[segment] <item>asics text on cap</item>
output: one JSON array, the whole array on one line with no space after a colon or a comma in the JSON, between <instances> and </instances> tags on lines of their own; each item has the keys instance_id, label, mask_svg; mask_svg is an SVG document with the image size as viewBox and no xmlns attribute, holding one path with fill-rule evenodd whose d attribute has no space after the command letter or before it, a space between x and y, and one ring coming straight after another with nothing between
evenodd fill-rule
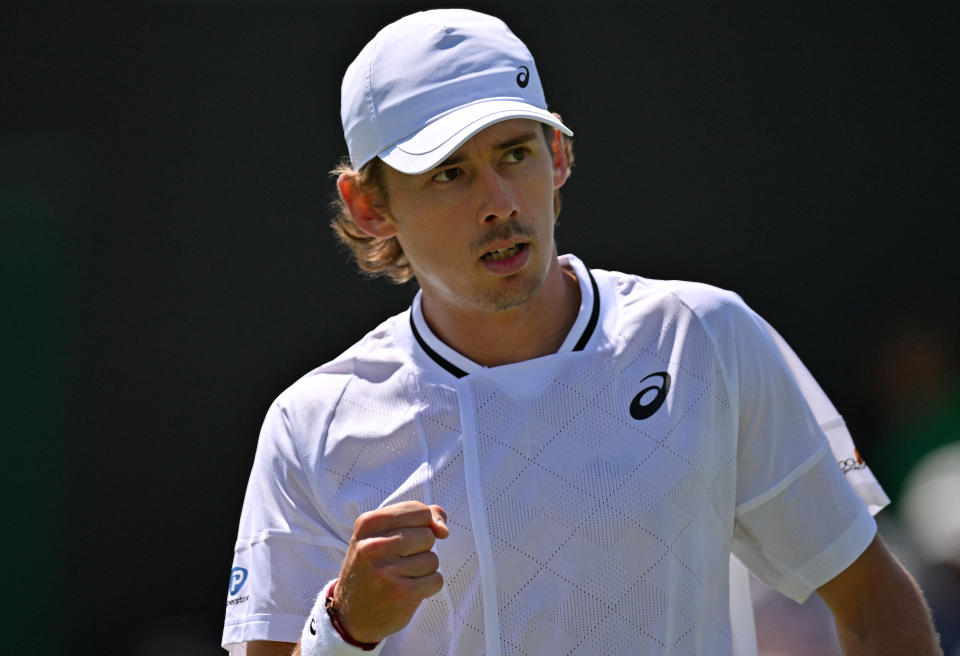
<instances>
[{"instance_id":1,"label":"asics text on cap","mask_svg":"<svg viewBox=\"0 0 960 656\"><path fill-rule=\"evenodd\" d=\"M500 19L477 12L459 9L446 9L421 12L405 17L383 28L348 67L341 88L341 117L352 166L357 169L377 156L393 168L408 174L422 173L436 166L473 135L492 124L512 118L527 118L546 123L572 137L572 132L548 111L541 82L529 50Z\"/></svg>"}]
</instances>

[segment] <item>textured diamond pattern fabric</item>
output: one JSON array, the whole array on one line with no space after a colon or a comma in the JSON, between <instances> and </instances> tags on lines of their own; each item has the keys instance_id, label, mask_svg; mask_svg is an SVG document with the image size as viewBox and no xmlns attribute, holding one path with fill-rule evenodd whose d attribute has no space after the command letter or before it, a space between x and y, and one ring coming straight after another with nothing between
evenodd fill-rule
<instances>
[{"instance_id":1,"label":"textured diamond pattern fabric","mask_svg":"<svg viewBox=\"0 0 960 656\"><path fill-rule=\"evenodd\" d=\"M684 653L682 645L689 635L705 632L713 645L728 643L725 607L708 608L705 601L726 595L726 565L733 527L734 441L716 445L712 429L732 423L722 379L674 373L675 382L662 412L644 423L632 419L627 410L642 378L671 366L668 358L657 357L655 348L676 337L656 331L647 342L632 339L621 353L610 347L584 356L567 358L542 393L527 399L506 392L498 385L496 372L483 372L467 384L474 397L484 505L493 544L503 654L606 654L618 648L611 642L650 643L647 653ZM709 342L686 337L683 356L694 365L712 365ZM619 627L613 641L604 627L615 621ZM714 504L714 497L727 498L727 503Z\"/></svg>"}]
</instances>

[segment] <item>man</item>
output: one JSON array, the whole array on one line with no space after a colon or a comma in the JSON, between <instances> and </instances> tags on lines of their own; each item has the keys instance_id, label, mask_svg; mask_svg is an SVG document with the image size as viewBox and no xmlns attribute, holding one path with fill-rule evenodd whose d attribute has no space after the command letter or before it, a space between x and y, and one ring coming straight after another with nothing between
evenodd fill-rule
<instances>
[{"instance_id":1,"label":"man","mask_svg":"<svg viewBox=\"0 0 960 656\"><path fill-rule=\"evenodd\" d=\"M588 268L573 255L558 257L553 237L560 189L571 173L570 130L547 108L537 71L526 47L496 18L463 10L439 10L410 15L384 28L349 67L343 81L342 118L351 161L337 179L344 212L334 225L364 270L402 280L414 276L421 287L409 311L388 320L337 359L313 371L282 394L266 416L241 518L223 641L232 653L271 654L733 654L737 639L730 608L729 560L734 553L768 584L799 600L817 590L832 608L847 654L934 654L937 650L929 617L916 586L879 540L871 514L835 463L825 431L849 442L838 415L780 337L735 295L701 284L656 281ZM870 478L858 458L850 469Z\"/></svg>"}]
</instances>

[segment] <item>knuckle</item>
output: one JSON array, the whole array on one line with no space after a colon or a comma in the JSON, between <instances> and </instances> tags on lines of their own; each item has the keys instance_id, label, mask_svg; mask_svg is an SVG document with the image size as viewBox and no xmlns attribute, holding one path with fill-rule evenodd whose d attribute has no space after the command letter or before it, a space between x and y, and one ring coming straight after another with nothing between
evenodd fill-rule
<instances>
[{"instance_id":1,"label":"knuckle","mask_svg":"<svg viewBox=\"0 0 960 656\"><path fill-rule=\"evenodd\" d=\"M428 551L434 546L436 539L431 529L425 527L421 527L411 531L410 538L420 549L420 551Z\"/></svg>"},{"instance_id":2,"label":"knuckle","mask_svg":"<svg viewBox=\"0 0 960 656\"><path fill-rule=\"evenodd\" d=\"M406 514L416 526L427 526L432 519L432 512L428 506L418 502L418 503L415 507L411 507Z\"/></svg>"},{"instance_id":3,"label":"knuckle","mask_svg":"<svg viewBox=\"0 0 960 656\"><path fill-rule=\"evenodd\" d=\"M418 528L418 532L422 539L428 541L432 544L436 540L435 535L433 529L429 525L425 525Z\"/></svg>"},{"instance_id":4,"label":"knuckle","mask_svg":"<svg viewBox=\"0 0 960 656\"><path fill-rule=\"evenodd\" d=\"M397 589L405 599L414 595L416 585L416 579L406 576L397 576Z\"/></svg>"},{"instance_id":5,"label":"knuckle","mask_svg":"<svg viewBox=\"0 0 960 656\"><path fill-rule=\"evenodd\" d=\"M419 515L425 511L429 512L428 506L419 501L411 500L407 501L399 502L390 506L383 507L384 509L398 516Z\"/></svg>"},{"instance_id":6,"label":"knuckle","mask_svg":"<svg viewBox=\"0 0 960 656\"><path fill-rule=\"evenodd\" d=\"M377 516L376 511L367 511L359 515L355 521L354 526L354 535L361 535L370 531L377 522Z\"/></svg>"},{"instance_id":7,"label":"knuckle","mask_svg":"<svg viewBox=\"0 0 960 656\"><path fill-rule=\"evenodd\" d=\"M385 566L374 568L373 574L374 582L378 588L389 596L395 596L398 580L391 566Z\"/></svg>"},{"instance_id":8,"label":"knuckle","mask_svg":"<svg viewBox=\"0 0 960 656\"><path fill-rule=\"evenodd\" d=\"M414 596L410 579L400 574L394 566L386 565L374 569L370 582L370 589L375 591L378 603L384 603L390 606L401 606L409 602Z\"/></svg>"},{"instance_id":9,"label":"knuckle","mask_svg":"<svg viewBox=\"0 0 960 656\"><path fill-rule=\"evenodd\" d=\"M427 592L427 596L432 596L438 593L443 588L444 580L442 575L438 572L435 572L428 577Z\"/></svg>"},{"instance_id":10,"label":"knuckle","mask_svg":"<svg viewBox=\"0 0 960 656\"><path fill-rule=\"evenodd\" d=\"M387 543L385 540L376 538L368 538L357 542L355 552L358 558L365 561L375 561L383 559L387 551Z\"/></svg>"},{"instance_id":11,"label":"knuckle","mask_svg":"<svg viewBox=\"0 0 960 656\"><path fill-rule=\"evenodd\" d=\"M389 534L389 538L398 554L405 555L412 555L429 550L433 545L432 533L429 529L417 527L415 528L407 528L394 531Z\"/></svg>"},{"instance_id":12,"label":"knuckle","mask_svg":"<svg viewBox=\"0 0 960 656\"><path fill-rule=\"evenodd\" d=\"M384 580L390 580L392 585L401 587L405 579L405 573L400 563L396 561L389 561L382 564L380 568L380 572Z\"/></svg>"}]
</instances>

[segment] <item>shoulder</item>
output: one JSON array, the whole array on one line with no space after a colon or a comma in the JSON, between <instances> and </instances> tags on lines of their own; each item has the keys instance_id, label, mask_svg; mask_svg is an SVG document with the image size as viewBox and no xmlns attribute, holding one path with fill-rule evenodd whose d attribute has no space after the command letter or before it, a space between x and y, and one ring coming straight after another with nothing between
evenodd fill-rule
<instances>
[{"instance_id":1,"label":"shoulder","mask_svg":"<svg viewBox=\"0 0 960 656\"><path fill-rule=\"evenodd\" d=\"M330 452L338 443L336 426L351 426L350 419L371 389L402 389L404 362L401 349L396 346L397 321L405 318L406 312L387 320L337 357L307 373L281 392L268 407L260 430L251 480L262 480L261 489L272 489L273 481L284 481L288 487L306 472L317 471L318 463L330 457ZM400 382L400 385L382 385L386 381ZM299 482L295 484L308 487L313 484Z\"/></svg>"},{"instance_id":2,"label":"shoulder","mask_svg":"<svg viewBox=\"0 0 960 656\"><path fill-rule=\"evenodd\" d=\"M408 352L398 335L408 320L408 312L403 312L386 320L338 356L308 372L280 393L271 407L271 413L282 415L284 419L302 431L313 433L318 424L325 424L336 410L348 388L358 383L381 383L400 380L403 369L410 363Z\"/></svg>"},{"instance_id":3,"label":"shoulder","mask_svg":"<svg viewBox=\"0 0 960 656\"><path fill-rule=\"evenodd\" d=\"M705 283L680 280L662 280L614 271L591 270L599 284L606 287L609 296L617 306L622 319L626 321L645 319L658 312L667 315L686 314L691 319L703 324L708 330L721 329L727 324L746 321L752 323L757 315L736 292Z\"/></svg>"}]
</instances>

